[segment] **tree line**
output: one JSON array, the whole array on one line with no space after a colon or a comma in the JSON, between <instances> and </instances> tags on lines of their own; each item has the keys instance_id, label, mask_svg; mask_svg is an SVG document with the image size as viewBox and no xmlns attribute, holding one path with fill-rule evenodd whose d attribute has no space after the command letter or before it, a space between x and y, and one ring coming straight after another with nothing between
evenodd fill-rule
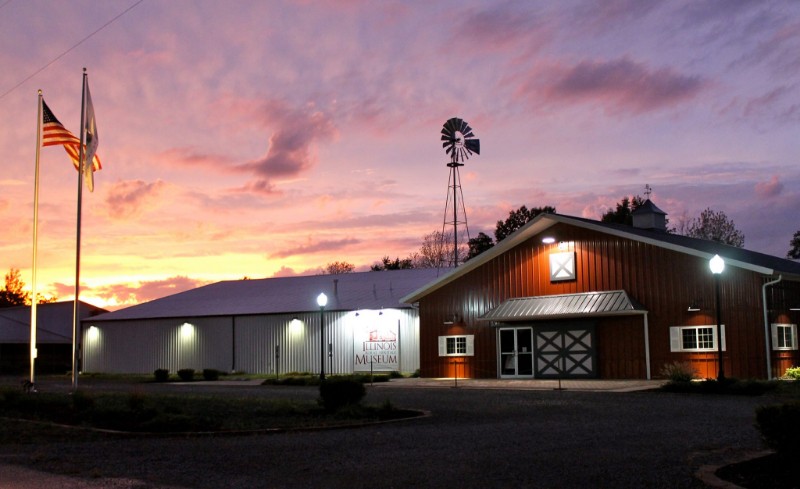
<instances>
[{"instance_id":1,"label":"tree line","mask_svg":"<svg viewBox=\"0 0 800 489\"><path fill-rule=\"evenodd\" d=\"M667 227L667 232L696 238L709 240L736 247L744 247L745 237L732 220L723 212L707 208L691 220L683 216L674 227ZM435 231L423 237L421 248L405 258L385 256L370 267L372 271L392 270L414 268L438 268L448 266L452 247L452 234ZM542 213L556 213L556 208L552 206L534 207L529 209L525 205L510 211L506 219L497 221L494 232L494 238L482 232L468 241L467 245L458 251L458 255L466 261L490 249ZM633 225L632 214L647 201L639 195L630 197L625 196L601 216L601 223L615 223L629 226ZM336 261L323 268L324 273L332 274L353 272L356 268L352 263ZM791 238L787 259L800 259L800 229Z\"/></svg>"}]
</instances>

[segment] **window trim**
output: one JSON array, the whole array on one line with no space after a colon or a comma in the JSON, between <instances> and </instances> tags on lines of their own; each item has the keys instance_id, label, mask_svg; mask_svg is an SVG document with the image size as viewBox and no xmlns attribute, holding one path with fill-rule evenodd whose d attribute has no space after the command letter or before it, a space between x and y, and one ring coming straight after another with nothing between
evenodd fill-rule
<instances>
[{"instance_id":1,"label":"window trim","mask_svg":"<svg viewBox=\"0 0 800 489\"><path fill-rule=\"evenodd\" d=\"M440 357L455 357L474 356L474 335L450 335L446 336L438 336L438 351ZM449 354L447 348L448 339L453 339L453 342L456 346L459 338L465 340L465 352L461 353L454 352Z\"/></svg>"},{"instance_id":2,"label":"window trim","mask_svg":"<svg viewBox=\"0 0 800 489\"><path fill-rule=\"evenodd\" d=\"M718 352L717 329L716 325L693 325L691 326L672 326L669 328L670 340L670 352L701 353ZM711 348L683 348L683 331L688 330L698 330L705 328L711 328L713 345ZM726 352L726 342L725 325L721 324L721 332L722 350Z\"/></svg>"},{"instance_id":3,"label":"window trim","mask_svg":"<svg viewBox=\"0 0 800 489\"><path fill-rule=\"evenodd\" d=\"M787 351L798 350L797 324L789 323L771 323L772 349L774 351ZM782 347L778 346L779 340L778 332L779 328L790 328L792 345Z\"/></svg>"}]
</instances>

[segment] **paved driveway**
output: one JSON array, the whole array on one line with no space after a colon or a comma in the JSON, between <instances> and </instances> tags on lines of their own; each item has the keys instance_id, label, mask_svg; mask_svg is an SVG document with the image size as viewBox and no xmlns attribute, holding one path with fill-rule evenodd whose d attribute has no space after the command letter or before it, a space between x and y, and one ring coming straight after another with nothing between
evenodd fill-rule
<instances>
[{"instance_id":1,"label":"paved driveway","mask_svg":"<svg viewBox=\"0 0 800 489\"><path fill-rule=\"evenodd\" d=\"M704 464L718 463L762 447L754 422L754 407L768 400L761 398L683 395L625 388L597 382L593 388L564 385L561 391L548 385L491 383L486 387L466 380L455 389L452 381L404 381L370 387L366 402L377 404L387 399L397 406L425 409L433 413L429 418L351 429L232 437L131 439L0 448L0 487L260 488L325 488L488 487L533 487L552 488L593 487L705 487L693 474ZM147 389L202 390L228 395L315 398L315 388L282 388L247 385L167 386L148 384ZM52 473L69 475L48 481L39 478ZM34 483L22 485L24 478Z\"/></svg>"}]
</instances>

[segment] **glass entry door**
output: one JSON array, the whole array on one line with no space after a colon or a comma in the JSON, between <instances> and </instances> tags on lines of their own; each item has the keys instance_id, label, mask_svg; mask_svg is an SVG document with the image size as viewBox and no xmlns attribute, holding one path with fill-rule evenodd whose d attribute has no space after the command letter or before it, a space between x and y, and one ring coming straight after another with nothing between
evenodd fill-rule
<instances>
[{"instance_id":1,"label":"glass entry door","mask_svg":"<svg viewBox=\"0 0 800 489\"><path fill-rule=\"evenodd\" d=\"M499 328L499 362L500 377L504 378L525 377L529 378L533 376L533 336L531 327L519 327L515 328Z\"/></svg>"}]
</instances>

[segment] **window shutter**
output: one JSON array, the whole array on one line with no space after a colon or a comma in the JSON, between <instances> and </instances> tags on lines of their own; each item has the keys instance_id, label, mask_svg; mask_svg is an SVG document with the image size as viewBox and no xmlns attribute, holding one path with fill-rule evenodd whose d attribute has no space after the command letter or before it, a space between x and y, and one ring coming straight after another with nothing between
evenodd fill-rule
<instances>
[{"instance_id":1,"label":"window shutter","mask_svg":"<svg viewBox=\"0 0 800 489\"><path fill-rule=\"evenodd\" d=\"M797 328L797 324L793 324L789 327L791 327L792 343L792 349L797 351L798 347Z\"/></svg>"},{"instance_id":2,"label":"window shutter","mask_svg":"<svg viewBox=\"0 0 800 489\"><path fill-rule=\"evenodd\" d=\"M467 335L466 338L466 355L469 356L474 356L474 335Z\"/></svg>"},{"instance_id":3,"label":"window shutter","mask_svg":"<svg viewBox=\"0 0 800 489\"><path fill-rule=\"evenodd\" d=\"M443 336L439 336L438 339L438 352L439 356L447 356L446 339L447 338Z\"/></svg>"},{"instance_id":4,"label":"window shutter","mask_svg":"<svg viewBox=\"0 0 800 489\"><path fill-rule=\"evenodd\" d=\"M720 330L721 328L721 333L722 339L721 337L722 345L722 350L725 351L726 351L726 341L725 326L726 325L722 324Z\"/></svg>"},{"instance_id":5,"label":"window shutter","mask_svg":"<svg viewBox=\"0 0 800 489\"><path fill-rule=\"evenodd\" d=\"M670 327L670 352L678 352L682 350L681 339L681 329L678 327Z\"/></svg>"},{"instance_id":6,"label":"window shutter","mask_svg":"<svg viewBox=\"0 0 800 489\"><path fill-rule=\"evenodd\" d=\"M772 325L771 323L771 332L772 350L777 350L779 346L778 329L778 325L773 323Z\"/></svg>"}]
</instances>

